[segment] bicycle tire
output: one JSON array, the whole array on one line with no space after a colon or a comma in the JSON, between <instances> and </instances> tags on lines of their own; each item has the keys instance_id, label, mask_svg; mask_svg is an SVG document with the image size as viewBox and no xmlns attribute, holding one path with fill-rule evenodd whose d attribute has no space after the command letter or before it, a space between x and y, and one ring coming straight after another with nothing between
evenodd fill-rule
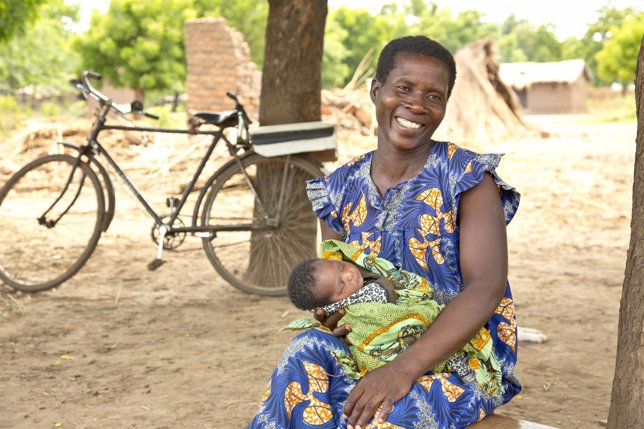
<instances>
[{"instance_id":1,"label":"bicycle tire","mask_svg":"<svg viewBox=\"0 0 644 429\"><path fill-rule=\"evenodd\" d=\"M59 201L55 203L69 177L77 158L63 154L46 156L32 161L16 172L0 190L0 279L13 289L28 292L38 292L53 288L65 282L80 270L92 254L100 237L105 207L103 190L97 176L88 164L81 162L74 172L67 191ZM53 204L47 219L56 219L68 206L69 209L52 228L39 222L39 218Z\"/></svg>"},{"instance_id":2,"label":"bicycle tire","mask_svg":"<svg viewBox=\"0 0 644 429\"><path fill-rule=\"evenodd\" d=\"M284 296L287 292L287 278L293 266L302 260L317 257L320 239L318 221L305 194L305 180L323 175L321 164L307 157L301 156L267 158L253 154L240 160L267 211L268 221L262 214L255 198L238 164L230 164L217 173L202 210L202 225L232 226L241 229L236 231L217 231L214 237L203 239L204 250L215 269L227 282L244 292L266 296ZM283 196L282 211L278 214L280 195ZM256 229L239 227L252 224Z\"/></svg>"}]
</instances>

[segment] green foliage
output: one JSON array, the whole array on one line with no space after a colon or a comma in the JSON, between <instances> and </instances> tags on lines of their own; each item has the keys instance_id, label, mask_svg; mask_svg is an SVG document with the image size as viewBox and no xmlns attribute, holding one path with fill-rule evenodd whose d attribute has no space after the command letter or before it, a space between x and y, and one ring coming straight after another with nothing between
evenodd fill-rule
<instances>
[{"instance_id":1,"label":"green foliage","mask_svg":"<svg viewBox=\"0 0 644 429\"><path fill-rule=\"evenodd\" d=\"M233 5L230 0L193 0L194 4L194 8L198 17L223 17L227 20L228 24L243 33L245 41L249 44L251 60L261 68L263 64L264 52L265 33L268 14L268 1L264 0L236 0Z\"/></svg>"},{"instance_id":2,"label":"green foliage","mask_svg":"<svg viewBox=\"0 0 644 429\"><path fill-rule=\"evenodd\" d=\"M13 37L23 35L28 25L36 19L38 14L38 8L47 0L0 0L0 42L9 40Z\"/></svg>"},{"instance_id":3,"label":"green foliage","mask_svg":"<svg viewBox=\"0 0 644 429\"><path fill-rule=\"evenodd\" d=\"M343 28L334 20L328 20L325 29L325 35L323 51L322 80L322 87L325 88L339 87L343 86L352 70L347 64L347 58L350 52L343 42L348 36L348 32Z\"/></svg>"},{"instance_id":4,"label":"green foliage","mask_svg":"<svg viewBox=\"0 0 644 429\"><path fill-rule=\"evenodd\" d=\"M425 7L415 16L416 20L410 27L411 34L419 34L427 36L440 42L453 53L470 43L483 39L498 35L498 28L493 24L489 24L482 21L482 14L478 11L464 11L460 13L454 18L452 12L448 7L440 8L434 7ZM412 10L417 6L412 5Z\"/></svg>"},{"instance_id":5,"label":"green foliage","mask_svg":"<svg viewBox=\"0 0 644 429\"><path fill-rule=\"evenodd\" d=\"M610 33L610 37L603 45L602 49L594 56L597 63L597 75L605 81L615 81L625 85L634 82L635 78L637 59L644 31L644 13L627 17L622 21L620 25L611 27Z\"/></svg>"},{"instance_id":6,"label":"green foliage","mask_svg":"<svg viewBox=\"0 0 644 429\"><path fill-rule=\"evenodd\" d=\"M526 61L541 62L560 61L562 57L561 44L557 39L554 33L554 27L549 24L534 26L524 19L517 19L514 15L510 15L500 26L501 36L498 43L501 62L521 62Z\"/></svg>"},{"instance_id":7,"label":"green foliage","mask_svg":"<svg viewBox=\"0 0 644 429\"><path fill-rule=\"evenodd\" d=\"M598 86L610 84L612 82L602 79L598 74L596 58L596 53L600 51L603 45L611 36L611 28L620 26L626 17L641 15L641 12L637 12L634 8L630 8L618 9L610 5L598 9L599 15L597 20L590 24L585 34L577 43L573 42L565 42L565 54L564 59L577 58L581 58L585 60L588 67L595 78L595 85Z\"/></svg>"},{"instance_id":8,"label":"green foliage","mask_svg":"<svg viewBox=\"0 0 644 429\"><path fill-rule=\"evenodd\" d=\"M66 86L66 80L74 71L79 61L79 57L72 49L70 43L71 31L68 26L78 19L78 7L65 5L64 0L48 0L40 9L37 24L26 29L22 35L16 35L5 43L0 45L0 90L10 91L32 85L55 87Z\"/></svg>"},{"instance_id":9,"label":"green foliage","mask_svg":"<svg viewBox=\"0 0 644 429\"><path fill-rule=\"evenodd\" d=\"M325 30L325 42L322 74L324 87L328 87L328 85L343 86L348 83L364 57L370 50L379 52L388 40L408 33L408 28L404 20L404 14L398 12L394 9L385 9L385 14L373 16L365 9L350 9L346 6L330 11ZM376 56L373 56L365 68L375 70Z\"/></svg>"},{"instance_id":10,"label":"green foliage","mask_svg":"<svg viewBox=\"0 0 644 429\"><path fill-rule=\"evenodd\" d=\"M114 85L132 88L139 91L162 89L183 89L185 77L184 43L183 30L184 21L195 17L195 11L182 0L161 0L144 2L140 0L111 0L109 11L103 15L95 13L92 17L90 30L76 40L75 46L83 57L83 68L91 69L105 75Z\"/></svg>"},{"instance_id":11,"label":"green foliage","mask_svg":"<svg viewBox=\"0 0 644 429\"><path fill-rule=\"evenodd\" d=\"M54 116L60 114L60 108L56 103L50 102L43 102L39 107L40 112L45 116L49 117Z\"/></svg>"}]
</instances>

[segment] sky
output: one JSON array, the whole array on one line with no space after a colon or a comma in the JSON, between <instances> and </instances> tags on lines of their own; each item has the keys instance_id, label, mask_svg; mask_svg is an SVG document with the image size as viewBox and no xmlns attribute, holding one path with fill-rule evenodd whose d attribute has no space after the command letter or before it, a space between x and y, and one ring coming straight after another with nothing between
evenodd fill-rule
<instances>
[{"instance_id":1,"label":"sky","mask_svg":"<svg viewBox=\"0 0 644 429\"><path fill-rule=\"evenodd\" d=\"M486 21L500 23L512 13L518 18L528 20L534 25L550 23L555 24L555 33L560 40L570 37L581 37L585 32L588 24L594 22L597 18L597 10L609 3L618 8L632 7L644 12L644 0L583 0L579 1L561 0L437 0L439 7L449 7L455 15L463 10L477 10L481 11ZM82 16L79 31L83 31L88 28L92 10L97 9L102 12L108 11L109 0L66 0L67 3L80 3ZM353 8L363 8L377 12L383 4L389 3L391 0L328 0L330 9L342 6Z\"/></svg>"}]
</instances>

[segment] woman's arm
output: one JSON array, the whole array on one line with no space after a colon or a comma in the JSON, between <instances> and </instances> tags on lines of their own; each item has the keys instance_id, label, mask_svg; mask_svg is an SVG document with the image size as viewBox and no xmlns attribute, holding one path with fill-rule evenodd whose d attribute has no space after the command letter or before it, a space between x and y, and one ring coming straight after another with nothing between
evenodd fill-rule
<instances>
[{"instance_id":1,"label":"woman's arm","mask_svg":"<svg viewBox=\"0 0 644 429\"><path fill-rule=\"evenodd\" d=\"M367 374L353 390L346 402L344 411L349 420L349 427L358 426L364 428L377 409L382 406L379 416L384 420L391 411L394 403L408 393L414 381L458 350L477 333L497 308L504 294L508 271L506 234L504 213L498 190L491 176L486 173L481 183L461 195L459 210L460 264L463 280L463 290L443 310L426 332L411 346L390 363Z\"/></svg>"}]
</instances>

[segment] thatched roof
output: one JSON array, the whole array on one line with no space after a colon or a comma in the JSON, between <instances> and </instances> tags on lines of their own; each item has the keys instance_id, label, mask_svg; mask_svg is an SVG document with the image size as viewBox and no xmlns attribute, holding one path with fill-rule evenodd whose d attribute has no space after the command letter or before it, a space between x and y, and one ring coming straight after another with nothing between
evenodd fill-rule
<instances>
[{"instance_id":1,"label":"thatched roof","mask_svg":"<svg viewBox=\"0 0 644 429\"><path fill-rule=\"evenodd\" d=\"M485 147L485 143L498 141L511 135L522 134L528 130L521 117L521 109L515 92L505 85L499 76L499 65L495 48L492 40L486 39L468 45L456 53L455 58L457 65L457 77L455 86L449 102L445 119L435 134L437 139L448 139L457 144L471 145L475 148Z\"/></svg>"},{"instance_id":2,"label":"thatched roof","mask_svg":"<svg viewBox=\"0 0 644 429\"><path fill-rule=\"evenodd\" d=\"M511 63L507 63L501 64L499 73L501 78L504 83L518 89L528 87L535 83L572 83L581 78L591 81L593 80L592 74L582 59L575 59L566 61L537 63L533 62Z\"/></svg>"}]
</instances>

